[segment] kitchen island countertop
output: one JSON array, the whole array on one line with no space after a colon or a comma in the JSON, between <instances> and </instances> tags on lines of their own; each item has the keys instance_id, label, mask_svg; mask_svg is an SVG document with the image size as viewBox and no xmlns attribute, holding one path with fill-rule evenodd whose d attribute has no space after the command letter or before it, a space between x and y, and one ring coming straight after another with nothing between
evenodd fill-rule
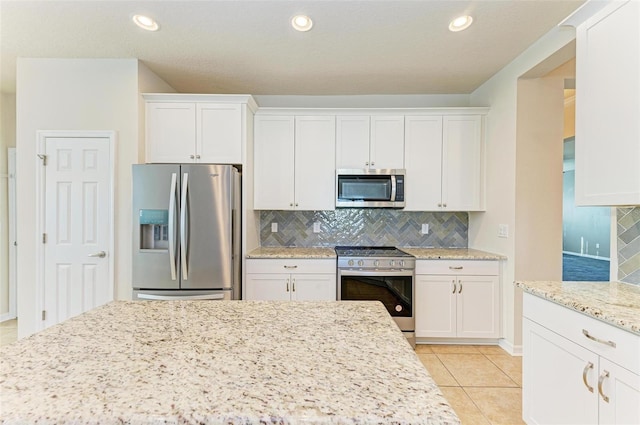
<instances>
[{"instance_id":1,"label":"kitchen island countertop","mask_svg":"<svg viewBox=\"0 0 640 425\"><path fill-rule=\"evenodd\" d=\"M409 247L398 247L403 251L419 259L436 260L440 259L445 260L502 260L507 258L505 256L479 250L466 248L431 248Z\"/></svg>"},{"instance_id":2,"label":"kitchen island countertop","mask_svg":"<svg viewBox=\"0 0 640 425\"><path fill-rule=\"evenodd\" d=\"M459 424L459 420L381 303L373 302L172 301L116 301L95 309L0 349L0 424L96 424L192 424L283 424Z\"/></svg>"},{"instance_id":3,"label":"kitchen island countertop","mask_svg":"<svg viewBox=\"0 0 640 425\"><path fill-rule=\"evenodd\" d=\"M518 281L514 284L526 292L613 325L633 333L640 335L640 286L636 285L618 282L578 282L544 281Z\"/></svg>"},{"instance_id":4,"label":"kitchen island countertop","mask_svg":"<svg viewBox=\"0 0 640 425\"><path fill-rule=\"evenodd\" d=\"M246 254L246 258L251 259L255 258L262 259L326 259L336 259L336 254L333 247L259 247Z\"/></svg>"}]
</instances>

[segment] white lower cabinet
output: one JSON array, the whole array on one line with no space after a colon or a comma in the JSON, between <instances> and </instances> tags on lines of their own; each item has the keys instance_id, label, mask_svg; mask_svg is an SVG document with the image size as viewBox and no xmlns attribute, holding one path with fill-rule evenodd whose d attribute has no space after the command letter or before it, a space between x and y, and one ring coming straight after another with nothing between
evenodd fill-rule
<instances>
[{"instance_id":1,"label":"white lower cabinet","mask_svg":"<svg viewBox=\"0 0 640 425\"><path fill-rule=\"evenodd\" d=\"M289 260L277 259L247 259L247 272L245 285L244 300L277 300L310 301L336 300L336 266L335 259L322 260L296 259Z\"/></svg>"},{"instance_id":2,"label":"white lower cabinet","mask_svg":"<svg viewBox=\"0 0 640 425\"><path fill-rule=\"evenodd\" d=\"M523 344L523 419L528 425L539 424L640 424L640 349L640 337L529 294L524 293ZM612 359L625 364L615 363Z\"/></svg>"},{"instance_id":3,"label":"white lower cabinet","mask_svg":"<svg viewBox=\"0 0 640 425\"><path fill-rule=\"evenodd\" d=\"M416 338L500 338L500 292L499 266L498 261L486 261L466 260L462 261L442 260L417 260L416 265L415 294L415 316Z\"/></svg>"}]
</instances>

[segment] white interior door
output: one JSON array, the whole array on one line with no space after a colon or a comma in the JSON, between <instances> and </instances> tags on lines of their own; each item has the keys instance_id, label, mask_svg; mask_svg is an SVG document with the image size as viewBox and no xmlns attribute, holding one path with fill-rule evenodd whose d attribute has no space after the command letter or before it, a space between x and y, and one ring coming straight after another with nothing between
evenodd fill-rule
<instances>
[{"instance_id":1,"label":"white interior door","mask_svg":"<svg viewBox=\"0 0 640 425\"><path fill-rule=\"evenodd\" d=\"M112 216L111 139L107 137L45 137L46 164L44 168L44 232L43 315L43 328L50 326L112 300L113 296L113 285L111 276Z\"/></svg>"},{"instance_id":2,"label":"white interior door","mask_svg":"<svg viewBox=\"0 0 640 425\"><path fill-rule=\"evenodd\" d=\"M8 187L8 197L9 221L8 225L9 235L9 318L13 319L17 317L17 237L16 186L16 148L8 148L8 172L9 176Z\"/></svg>"}]
</instances>

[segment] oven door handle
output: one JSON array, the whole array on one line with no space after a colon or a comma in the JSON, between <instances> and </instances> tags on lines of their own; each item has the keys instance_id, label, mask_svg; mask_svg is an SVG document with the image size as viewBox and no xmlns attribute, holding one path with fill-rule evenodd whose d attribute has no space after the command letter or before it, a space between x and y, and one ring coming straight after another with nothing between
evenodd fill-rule
<instances>
[{"instance_id":1,"label":"oven door handle","mask_svg":"<svg viewBox=\"0 0 640 425\"><path fill-rule=\"evenodd\" d=\"M339 270L340 276L392 276L414 276L414 270L377 270L373 271L351 270Z\"/></svg>"}]
</instances>

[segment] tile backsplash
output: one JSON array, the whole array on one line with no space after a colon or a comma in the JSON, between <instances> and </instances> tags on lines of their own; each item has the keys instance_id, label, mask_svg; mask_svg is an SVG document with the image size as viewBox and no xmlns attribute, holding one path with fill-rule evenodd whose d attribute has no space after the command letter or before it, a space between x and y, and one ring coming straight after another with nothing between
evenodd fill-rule
<instances>
[{"instance_id":1,"label":"tile backsplash","mask_svg":"<svg viewBox=\"0 0 640 425\"><path fill-rule=\"evenodd\" d=\"M364 246L373 245L449 248L466 248L468 244L468 212L408 212L390 209L352 209L348 208L331 211L260 211L260 237L262 246L297 246L302 247L348 245ZM422 224L429 224L429 234L421 234ZM319 223L320 233L313 233L314 223ZM272 223L277 223L278 231L272 233Z\"/></svg>"},{"instance_id":2,"label":"tile backsplash","mask_svg":"<svg viewBox=\"0 0 640 425\"><path fill-rule=\"evenodd\" d=\"M618 267L618 280L629 283L640 284L640 207L617 208L617 233Z\"/></svg>"}]
</instances>

